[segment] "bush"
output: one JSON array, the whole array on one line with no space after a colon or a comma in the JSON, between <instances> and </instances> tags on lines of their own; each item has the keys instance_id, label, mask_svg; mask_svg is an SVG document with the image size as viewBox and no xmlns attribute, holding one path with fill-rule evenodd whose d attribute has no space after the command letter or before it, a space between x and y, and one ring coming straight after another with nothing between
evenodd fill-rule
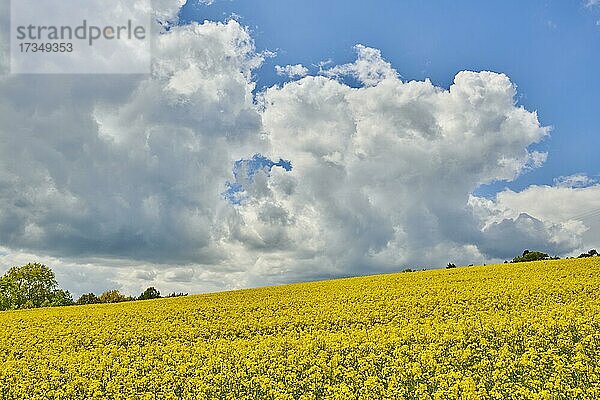
<instances>
[{"instance_id":1,"label":"bush","mask_svg":"<svg viewBox=\"0 0 600 400\"><path fill-rule=\"evenodd\" d=\"M43 305L46 306L55 307L70 306L75 304L75 303L69 291L59 289L54 291L52 297Z\"/></svg>"},{"instance_id":2,"label":"bush","mask_svg":"<svg viewBox=\"0 0 600 400\"><path fill-rule=\"evenodd\" d=\"M585 258L594 257L599 255L597 251L598 250L593 249L588 252L589 253L584 253L579 256L578 258Z\"/></svg>"},{"instance_id":3,"label":"bush","mask_svg":"<svg viewBox=\"0 0 600 400\"><path fill-rule=\"evenodd\" d=\"M171 293L166 297L170 298L181 297L188 296L188 294L186 293L178 293L174 292L172 293Z\"/></svg>"},{"instance_id":4,"label":"bush","mask_svg":"<svg viewBox=\"0 0 600 400\"><path fill-rule=\"evenodd\" d=\"M525 250L523 253L523 255L519 257L515 257L512 262L515 263L528 262L545 260L549 260L550 256L547 254L542 252Z\"/></svg>"},{"instance_id":5,"label":"bush","mask_svg":"<svg viewBox=\"0 0 600 400\"><path fill-rule=\"evenodd\" d=\"M101 303L117 303L124 302L132 300L130 297L127 297L119 292L118 290L111 290L105 292L100 295L99 299Z\"/></svg>"},{"instance_id":6,"label":"bush","mask_svg":"<svg viewBox=\"0 0 600 400\"><path fill-rule=\"evenodd\" d=\"M87 293L89 294L84 294L77 300L76 304L79 305L99 304L101 302L99 298L93 293Z\"/></svg>"},{"instance_id":7,"label":"bush","mask_svg":"<svg viewBox=\"0 0 600 400\"><path fill-rule=\"evenodd\" d=\"M155 288L153 287L148 287L138 298L138 300L147 300L160 298L161 296L160 292Z\"/></svg>"}]
</instances>

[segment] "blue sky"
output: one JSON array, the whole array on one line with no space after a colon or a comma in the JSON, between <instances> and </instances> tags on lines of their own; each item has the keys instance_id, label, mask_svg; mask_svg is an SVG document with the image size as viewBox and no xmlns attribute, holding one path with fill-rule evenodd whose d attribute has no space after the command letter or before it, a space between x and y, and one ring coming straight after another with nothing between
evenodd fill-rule
<instances>
[{"instance_id":1,"label":"blue sky","mask_svg":"<svg viewBox=\"0 0 600 400\"><path fill-rule=\"evenodd\" d=\"M257 74L258 90L283 81L275 72L274 66L301 63L316 73L319 61L330 60L337 65L355 60L354 45L358 43L380 49L405 80L422 80L429 77L434 84L448 88L456 72L464 70L505 72L518 87L519 103L529 110L537 110L542 124L554 127L551 136L533 148L548 152L548 159L543 167L529 172L513 182L501 182L479 189L480 194L490 195L506 187L518 191L532 184L552 184L555 178L583 172L592 178L600 175L600 112L600 25L600 6L589 7L582 1L506 1L500 2L460 1L386 1L368 2L352 0L304 1L299 8L297 2L264 0L230 1L217 0L210 6L198 5L196 0L190 0L180 13L181 22L212 20L227 20L233 16L250 28L258 50L269 50L277 53L276 57L267 61Z\"/></svg>"}]
</instances>

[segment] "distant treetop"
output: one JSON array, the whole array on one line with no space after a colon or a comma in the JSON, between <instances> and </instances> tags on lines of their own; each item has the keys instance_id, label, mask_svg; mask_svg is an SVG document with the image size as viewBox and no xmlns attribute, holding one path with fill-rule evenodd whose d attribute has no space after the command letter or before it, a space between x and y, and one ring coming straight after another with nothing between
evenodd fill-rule
<instances>
[{"instance_id":1,"label":"distant treetop","mask_svg":"<svg viewBox=\"0 0 600 400\"><path fill-rule=\"evenodd\" d=\"M157 289L153 287L148 287L138 298L138 300L147 300L161 298L161 294L160 293Z\"/></svg>"},{"instance_id":2,"label":"distant treetop","mask_svg":"<svg viewBox=\"0 0 600 400\"><path fill-rule=\"evenodd\" d=\"M513 263L530 262L535 261L546 260L551 259L549 255L545 253L537 251L533 251L525 250L522 255L523 256L515 257L512 261Z\"/></svg>"}]
</instances>

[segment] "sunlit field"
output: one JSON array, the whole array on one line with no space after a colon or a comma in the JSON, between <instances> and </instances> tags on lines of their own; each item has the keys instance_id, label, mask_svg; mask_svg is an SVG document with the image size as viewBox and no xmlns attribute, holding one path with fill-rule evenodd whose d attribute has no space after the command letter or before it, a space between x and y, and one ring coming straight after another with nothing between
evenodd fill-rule
<instances>
[{"instance_id":1,"label":"sunlit field","mask_svg":"<svg viewBox=\"0 0 600 400\"><path fill-rule=\"evenodd\" d=\"M118 304L0 312L0 399L405 399L600 399L600 257L580 260L565 260L416 272L311 283L206 295Z\"/></svg>"}]
</instances>

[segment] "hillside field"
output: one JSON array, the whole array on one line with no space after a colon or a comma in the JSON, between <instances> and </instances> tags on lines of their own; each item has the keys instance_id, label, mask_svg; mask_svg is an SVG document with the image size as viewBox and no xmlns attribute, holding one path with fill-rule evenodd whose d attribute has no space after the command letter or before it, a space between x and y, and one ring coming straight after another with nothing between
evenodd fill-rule
<instances>
[{"instance_id":1,"label":"hillside field","mask_svg":"<svg viewBox=\"0 0 600 400\"><path fill-rule=\"evenodd\" d=\"M141 302L4 312L0 312L0 399L406 399L600 399L600 257L586 259L550 261L393 274Z\"/></svg>"}]
</instances>

